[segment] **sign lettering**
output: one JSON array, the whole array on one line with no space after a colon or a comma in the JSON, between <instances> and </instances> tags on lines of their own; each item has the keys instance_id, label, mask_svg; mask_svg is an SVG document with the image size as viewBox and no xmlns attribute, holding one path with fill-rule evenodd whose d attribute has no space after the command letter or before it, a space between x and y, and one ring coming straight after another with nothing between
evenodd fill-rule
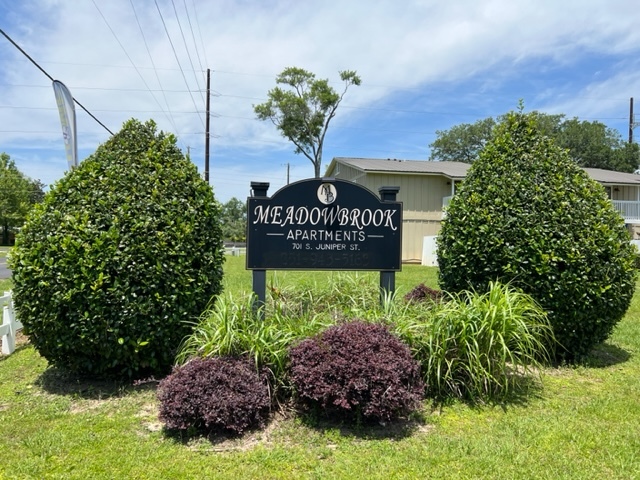
<instances>
[{"instance_id":1,"label":"sign lettering","mask_svg":"<svg viewBox=\"0 0 640 480\"><path fill-rule=\"evenodd\" d=\"M401 254L402 206L400 202L382 201L372 192L362 186L342 180L313 179L300 181L282 188L271 197L252 197L248 198L247 269L399 270L401 266Z\"/></svg>"}]
</instances>

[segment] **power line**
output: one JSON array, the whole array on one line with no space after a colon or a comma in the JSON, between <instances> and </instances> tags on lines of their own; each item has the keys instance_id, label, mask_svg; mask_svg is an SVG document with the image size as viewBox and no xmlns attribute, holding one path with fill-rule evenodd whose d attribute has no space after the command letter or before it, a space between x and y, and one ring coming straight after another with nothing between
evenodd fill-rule
<instances>
[{"instance_id":1,"label":"power line","mask_svg":"<svg viewBox=\"0 0 640 480\"><path fill-rule=\"evenodd\" d=\"M164 100L167 106L169 112L170 122L175 130L177 131L177 127L174 119L172 115L171 109L164 90L154 61L149 48L141 25L134 5L133 0L129 0L132 8L141 34L143 38L143 40L147 53L152 64L155 75L162 92Z\"/></svg>"},{"instance_id":2,"label":"power line","mask_svg":"<svg viewBox=\"0 0 640 480\"><path fill-rule=\"evenodd\" d=\"M121 65L93 63L81 62L83 63L73 62L45 61L41 61L40 64L59 65L77 66L94 67L102 67L118 69L131 69L136 67L128 65ZM162 71L170 71L177 72L181 70L179 68L163 67L157 67L156 65L155 69ZM137 68L141 70L151 70L155 68L152 66L140 66L140 64Z\"/></svg>"},{"instance_id":3,"label":"power line","mask_svg":"<svg viewBox=\"0 0 640 480\"><path fill-rule=\"evenodd\" d=\"M348 105L342 105L342 108L395 113L410 113L414 114L470 116L477 116L474 114L467 114L455 112L440 112L432 111L410 110L391 109L364 107L352 107ZM10 38L5 32L0 29L0 32L38 68L51 80L53 79L49 74ZM74 98L75 103L77 104L98 123L110 133L114 134L82 105ZM257 100L265 100L260 98L236 95L222 95L223 97L242 98ZM600 120L625 120L625 117L599 117L593 119ZM386 131L391 131L399 133L423 133L427 135L434 135L424 132L410 132L403 130L393 130L387 129ZM243 118L247 120L256 120L254 118L231 116L224 115L223 118ZM201 113L194 101L195 111L190 113L197 113L200 117ZM98 87L73 87L80 89L95 89ZM126 91L125 89L103 89L101 90ZM141 88L134 91L146 91ZM382 130L380 129L375 129L367 128L367 130ZM356 127L341 127L344 128L358 128ZM237 72L225 72L238 74ZM176 131L177 131L175 124L173 124ZM107 110L97 110L100 111L109 111ZM37 86L43 88L49 87ZM186 78L182 72L186 82ZM150 89L145 90L150 92ZM163 92L166 90L159 90Z\"/></svg>"},{"instance_id":4,"label":"power line","mask_svg":"<svg viewBox=\"0 0 640 480\"><path fill-rule=\"evenodd\" d=\"M204 104L205 100L202 91L199 87L198 78L195 72L195 68L192 60L187 42L181 24L175 4L174 0L171 0L172 2L174 12L185 47L186 52L193 72L196 84L200 93L201 98Z\"/></svg>"},{"instance_id":5,"label":"power line","mask_svg":"<svg viewBox=\"0 0 640 480\"><path fill-rule=\"evenodd\" d=\"M123 109L94 109L94 111L99 112L111 112L116 113L120 112L137 113L166 113L162 110L145 110ZM14 109L18 110L22 109L31 110L57 110L57 107L39 107L27 106L5 105L0 104L0 109ZM198 114L201 112L195 111L177 111L173 113L185 115L190 114ZM211 115L216 118L221 117L221 115L215 113Z\"/></svg>"},{"instance_id":6,"label":"power line","mask_svg":"<svg viewBox=\"0 0 640 480\"><path fill-rule=\"evenodd\" d=\"M145 92L149 91L156 92L183 93L189 93L191 90L183 90L155 89L127 88L116 88L96 87L71 85L69 86L75 90L99 90L106 91L129 92ZM19 87L34 88L49 88L48 86L33 84L18 84L0 83L1 86Z\"/></svg>"},{"instance_id":7,"label":"power line","mask_svg":"<svg viewBox=\"0 0 640 480\"><path fill-rule=\"evenodd\" d=\"M205 63L208 64L208 60L207 57L208 57L205 44L203 40L202 33L200 28L200 24L197 12L196 5L194 0L192 0L192 4L197 26L198 32L202 46L205 59ZM204 68L203 71L204 73Z\"/></svg>"},{"instance_id":8,"label":"power line","mask_svg":"<svg viewBox=\"0 0 640 480\"><path fill-rule=\"evenodd\" d=\"M195 48L196 54L200 68L201 71L204 72L204 68L201 59L195 36L194 31L186 2L186 0L183 0L183 2L188 21L193 43Z\"/></svg>"},{"instance_id":9,"label":"power line","mask_svg":"<svg viewBox=\"0 0 640 480\"><path fill-rule=\"evenodd\" d=\"M341 104L340 108L358 110L376 111L392 113L405 113L420 114L467 117L477 117L477 113L450 112L419 110L382 108L368 107L351 106L347 104ZM149 91L144 89L107 88L101 87L71 86L74 90L97 90L123 92L144 92ZM212 95L227 98L234 98L261 101L267 100L267 97L254 97L241 95L223 94L218 92L212 91ZM12 84L0 82L0 86L20 87L31 88L49 88L48 86L24 84ZM579 117L584 120L628 120L628 117ZM163 91L173 93L188 93L190 90L165 90L151 89L155 92ZM239 118L254 119L256 118L230 116L225 115L226 118ZM502 113L495 113L492 115L498 115ZM585 97L575 97L578 98L587 98ZM486 115L491 117L491 114Z\"/></svg>"},{"instance_id":10,"label":"power line","mask_svg":"<svg viewBox=\"0 0 640 480\"><path fill-rule=\"evenodd\" d=\"M181 72L183 78L186 86L189 91L189 93L195 108L198 110L194 97L190 90L189 85L187 80L183 69L180 63L179 58L176 51L163 16L159 6L157 0L153 0L155 4L163 25L166 34ZM201 116L199 117L204 128L204 122Z\"/></svg>"},{"instance_id":11,"label":"power line","mask_svg":"<svg viewBox=\"0 0 640 480\"><path fill-rule=\"evenodd\" d=\"M9 35L5 33L1 28L0 33L6 38L24 55L43 73L53 82L55 80L31 57L17 44L11 39ZM90 112L75 98L73 98L74 102L88 114L92 118L113 136L115 134L109 129Z\"/></svg>"},{"instance_id":12,"label":"power line","mask_svg":"<svg viewBox=\"0 0 640 480\"><path fill-rule=\"evenodd\" d=\"M98 12L112 34L130 62L136 71L138 75L147 89L151 94L153 98L170 122L175 130L177 130L175 125L166 113L155 96L151 91L149 86L139 70L128 53L124 46L120 41L117 35L98 6L95 0L92 0L93 3Z\"/></svg>"}]
</instances>

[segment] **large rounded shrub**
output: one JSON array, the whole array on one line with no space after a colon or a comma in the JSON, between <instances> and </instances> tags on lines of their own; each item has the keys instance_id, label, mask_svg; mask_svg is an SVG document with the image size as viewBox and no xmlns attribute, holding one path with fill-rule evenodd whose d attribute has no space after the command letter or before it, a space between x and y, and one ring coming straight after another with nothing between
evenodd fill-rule
<instances>
[{"instance_id":1,"label":"large rounded shrub","mask_svg":"<svg viewBox=\"0 0 640 480\"><path fill-rule=\"evenodd\" d=\"M121 130L51 188L42 204L37 207L18 236L12 255L12 264L16 309L32 344L50 363L83 374L138 377L168 371L181 340L192 329L187 322L197 319L211 299L221 291L223 256L221 233L218 220L220 209L209 186L200 178L195 167L178 149L174 135L156 132L155 123L129 120Z\"/></svg>"},{"instance_id":2,"label":"large rounded shrub","mask_svg":"<svg viewBox=\"0 0 640 480\"><path fill-rule=\"evenodd\" d=\"M403 343L383 325L355 321L331 327L316 337L305 340L290 350L290 364L291 380L302 403L312 407L320 407L328 414L337 414L351 419L388 420L418 408L424 395L424 387L420 373L420 365L412 357L408 346Z\"/></svg>"},{"instance_id":3,"label":"large rounded shrub","mask_svg":"<svg viewBox=\"0 0 640 480\"><path fill-rule=\"evenodd\" d=\"M572 360L584 355L596 344L606 339L629 306L635 288L634 250L620 215L615 211L602 186L592 179L570 159L567 153L541 134L532 115L511 112L496 130L492 141L488 143L471 167L461 188L450 204L438 241L439 281L444 290L455 292L470 288L485 292L490 281L498 279L518 287L535 298L548 313L560 346L556 351L563 359Z\"/></svg>"}]
</instances>

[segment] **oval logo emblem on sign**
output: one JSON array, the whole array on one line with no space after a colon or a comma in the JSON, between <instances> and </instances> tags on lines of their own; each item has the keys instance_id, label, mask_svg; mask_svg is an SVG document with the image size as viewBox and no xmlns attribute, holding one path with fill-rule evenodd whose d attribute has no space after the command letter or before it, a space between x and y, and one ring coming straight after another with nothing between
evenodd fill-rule
<instances>
[{"instance_id":1,"label":"oval logo emblem on sign","mask_svg":"<svg viewBox=\"0 0 640 480\"><path fill-rule=\"evenodd\" d=\"M330 183L324 183L319 186L317 192L317 196L319 200L322 204L327 205L331 204L336 201L337 195L337 191L334 185Z\"/></svg>"}]
</instances>

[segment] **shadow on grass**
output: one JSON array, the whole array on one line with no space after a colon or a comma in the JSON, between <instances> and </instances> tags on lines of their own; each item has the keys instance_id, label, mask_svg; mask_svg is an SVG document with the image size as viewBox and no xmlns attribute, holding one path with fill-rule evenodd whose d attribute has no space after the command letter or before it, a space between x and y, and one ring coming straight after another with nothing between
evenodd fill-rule
<instances>
[{"instance_id":1,"label":"shadow on grass","mask_svg":"<svg viewBox=\"0 0 640 480\"><path fill-rule=\"evenodd\" d=\"M429 428L425 414L421 412L415 412L407 416L384 422L352 418L339 415L331 416L316 409L299 410L297 415L303 425L322 434L330 432L338 432L342 437L363 440L379 440L383 439L398 440L410 437L419 431L423 431Z\"/></svg>"},{"instance_id":2,"label":"shadow on grass","mask_svg":"<svg viewBox=\"0 0 640 480\"><path fill-rule=\"evenodd\" d=\"M587 357L580 362L580 365L589 368L606 368L627 362L631 358L631 354L627 351L619 347L606 342L593 348Z\"/></svg>"},{"instance_id":3,"label":"shadow on grass","mask_svg":"<svg viewBox=\"0 0 640 480\"><path fill-rule=\"evenodd\" d=\"M240 434L218 430L208 432L201 429L193 428L186 430L178 430L163 428L163 434L167 439L195 450L210 451L243 451L269 441L270 431L283 422L294 419L303 427L324 436L330 437L337 434L346 439L354 439L366 441L383 440L400 440L430 431L434 428L428 419L433 415L438 415L443 409L456 403L463 403L473 409L500 408L506 411L509 407L524 406L534 398L542 398L543 387L539 379L531 377L522 377L518 383L506 397L499 401L474 402L456 398L446 398L441 400L425 399L421 409L406 416L387 422L372 421L334 412L328 414L320 408L291 403L282 410L273 414L265 427L254 427Z\"/></svg>"},{"instance_id":4,"label":"shadow on grass","mask_svg":"<svg viewBox=\"0 0 640 480\"><path fill-rule=\"evenodd\" d=\"M308 410L301 411L291 410L285 413L281 412L274 413L264 427L253 427L239 434L218 429L209 432L194 428L186 430L178 430L163 428L162 432L167 439L195 450L212 451L244 451L261 444L269 443L273 432L283 428L288 432L292 428L297 428L296 433L291 433L293 442L303 442L307 434L298 429L302 427L314 431L322 435L333 436L336 432L342 437L363 440L378 440L382 439L399 440L409 437L419 431L425 431L431 428L425 419L426 415L417 413L405 418L398 419L384 424L367 422L359 423L344 419L340 420L323 416L319 416ZM298 427L290 427L298 422Z\"/></svg>"},{"instance_id":5,"label":"shadow on grass","mask_svg":"<svg viewBox=\"0 0 640 480\"><path fill-rule=\"evenodd\" d=\"M84 399L103 400L108 398L125 396L132 392L138 391L155 390L159 381L153 378L145 380L132 381L103 379L78 375L56 367L49 367L38 378L35 383L48 393L60 395L67 395L77 397Z\"/></svg>"},{"instance_id":6,"label":"shadow on grass","mask_svg":"<svg viewBox=\"0 0 640 480\"><path fill-rule=\"evenodd\" d=\"M474 410L479 411L486 408L499 408L506 412L511 407L525 407L533 400L539 400L544 398L544 391L543 380L537 376L527 375L519 375L516 383L510 387L510 391L506 393L497 394L492 397L486 396L482 398L477 397L471 398L465 397L461 398L453 396L435 399L433 401L433 408L442 411L444 408L449 407L456 403L461 403Z\"/></svg>"},{"instance_id":7,"label":"shadow on grass","mask_svg":"<svg viewBox=\"0 0 640 480\"><path fill-rule=\"evenodd\" d=\"M281 428L292 419L287 414L281 411L274 411L263 425L254 425L239 433L234 432L220 428L209 430L193 427L186 430L170 429L163 425L162 432L165 438L177 444L183 445L192 450L201 451L226 452L235 451L246 451L256 446L270 443L273 432Z\"/></svg>"},{"instance_id":8,"label":"shadow on grass","mask_svg":"<svg viewBox=\"0 0 640 480\"><path fill-rule=\"evenodd\" d=\"M210 449L216 451L222 451L245 450L250 445L258 443L254 438L263 432L263 428L257 427L247 430L241 434L218 430L208 432L201 429L192 428L185 430L169 429L165 427L161 430L165 438L174 442L185 446L202 445L202 449Z\"/></svg>"}]
</instances>

